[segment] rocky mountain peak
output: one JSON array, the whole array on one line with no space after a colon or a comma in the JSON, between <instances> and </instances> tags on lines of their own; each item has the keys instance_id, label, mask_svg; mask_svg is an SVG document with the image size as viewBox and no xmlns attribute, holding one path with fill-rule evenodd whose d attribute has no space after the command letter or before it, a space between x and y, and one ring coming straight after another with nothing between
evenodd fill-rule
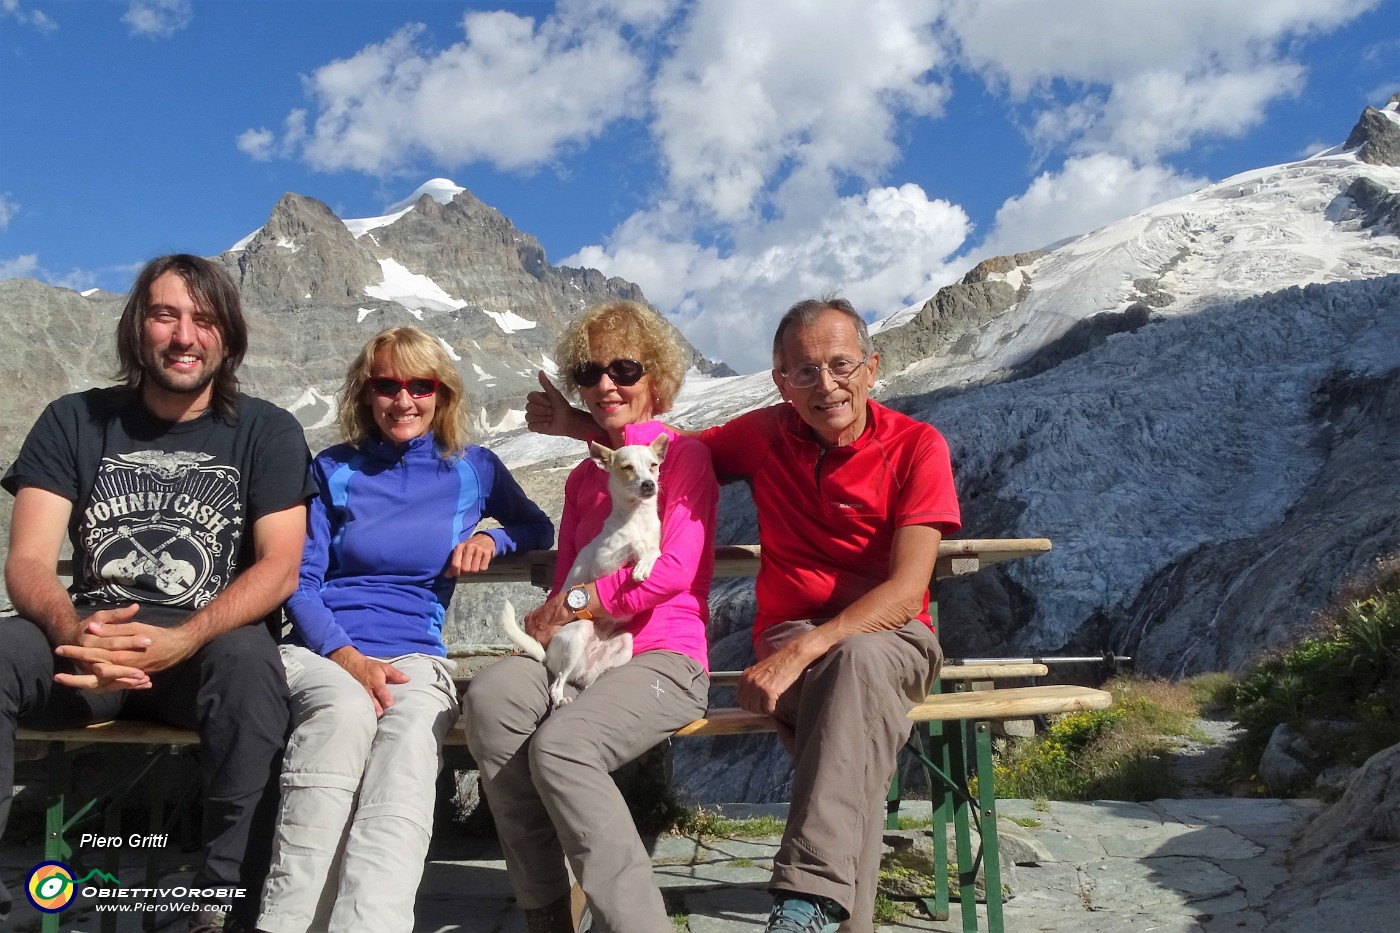
<instances>
[{"instance_id":1,"label":"rocky mountain peak","mask_svg":"<svg viewBox=\"0 0 1400 933\"><path fill-rule=\"evenodd\" d=\"M316 199L288 192L278 202L265 225L238 250L226 252L222 258L240 285L245 301L272 307L294 307L312 301L343 303L363 296L365 283L374 281L381 275L377 262L359 246L349 230L327 205Z\"/></svg>"},{"instance_id":2,"label":"rocky mountain peak","mask_svg":"<svg viewBox=\"0 0 1400 933\"><path fill-rule=\"evenodd\" d=\"M1343 146L1344 150L1357 150L1357 157L1364 162L1379 165L1400 166L1400 93L1393 95L1383 109L1366 107Z\"/></svg>"}]
</instances>

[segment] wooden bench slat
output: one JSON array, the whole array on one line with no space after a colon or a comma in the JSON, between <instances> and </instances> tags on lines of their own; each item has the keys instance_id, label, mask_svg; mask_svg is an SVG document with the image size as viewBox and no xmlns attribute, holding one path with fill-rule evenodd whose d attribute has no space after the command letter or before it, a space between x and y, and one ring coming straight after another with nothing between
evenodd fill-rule
<instances>
[{"instance_id":1,"label":"wooden bench slat","mask_svg":"<svg viewBox=\"0 0 1400 933\"><path fill-rule=\"evenodd\" d=\"M945 664L940 670L940 681L971 681L1046 676L1049 670L1047 664L1036 662L985 662L971 660L954 664ZM737 685L742 670L711 671L710 682L711 687L731 687Z\"/></svg>"},{"instance_id":2,"label":"wooden bench slat","mask_svg":"<svg viewBox=\"0 0 1400 933\"><path fill-rule=\"evenodd\" d=\"M1106 691L1069 685L1050 685L934 695L909 712L910 721L1012 719L1110 707L1113 697ZM47 730L20 729L16 737L21 740L121 744L156 744L189 745L198 743L197 734L191 730L137 721L122 720L71 729ZM676 730L673 736L712 735L730 735L773 731L775 727L771 717L735 708L722 707L709 710L704 717ZM465 732L460 721L447 734L445 745L465 745Z\"/></svg>"},{"instance_id":3,"label":"wooden bench slat","mask_svg":"<svg viewBox=\"0 0 1400 933\"><path fill-rule=\"evenodd\" d=\"M935 576L942 579L974 573L985 567L1011 560L1047 553L1052 549L1051 540L1043 538L1025 539L963 539L945 540L940 543ZM552 583L556 553L553 549L502 556L494 559L486 571L458 578L458 582L529 582L546 588ZM715 548L715 579L724 579L756 576L761 562L761 548L757 545L728 545Z\"/></svg>"},{"instance_id":4,"label":"wooden bench slat","mask_svg":"<svg viewBox=\"0 0 1400 933\"><path fill-rule=\"evenodd\" d=\"M196 745L200 742L196 731L173 726L137 720L115 720L91 725L61 729L40 729L18 728L15 740L48 742L149 745Z\"/></svg>"},{"instance_id":5,"label":"wooden bench slat","mask_svg":"<svg viewBox=\"0 0 1400 933\"><path fill-rule=\"evenodd\" d=\"M913 708L907 716L914 722L1029 718L1033 716L1106 708L1112 705L1112 695L1106 691L1070 685L1053 685L934 695ZM773 731L775 727L771 717L735 708L710 709L704 717L677 730L673 736L742 734Z\"/></svg>"}]
</instances>

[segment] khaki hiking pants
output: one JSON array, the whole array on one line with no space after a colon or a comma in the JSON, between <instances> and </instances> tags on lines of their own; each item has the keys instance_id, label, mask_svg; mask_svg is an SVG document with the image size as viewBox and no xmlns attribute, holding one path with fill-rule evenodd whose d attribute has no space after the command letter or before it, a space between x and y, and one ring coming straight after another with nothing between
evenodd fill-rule
<instances>
[{"instance_id":1,"label":"khaki hiking pants","mask_svg":"<svg viewBox=\"0 0 1400 933\"><path fill-rule=\"evenodd\" d=\"M910 734L909 710L924 699L936 679L943 658L936 635L922 622L912 621L900 629L852 636L837 644L780 697L775 717L793 731L794 776L787 827L775 861L771 890L824 896L841 905L851 916L840 927L841 933L870 933L882 846L885 803L898 752ZM755 646L759 659L767 658L790 639L814 627L815 621L791 621L768 628Z\"/></svg>"},{"instance_id":2,"label":"khaki hiking pants","mask_svg":"<svg viewBox=\"0 0 1400 933\"><path fill-rule=\"evenodd\" d=\"M495 820L516 901L523 910L547 906L570 893L569 867L587 896L598 927L616 933L658 933L672 927L653 876L651 860L610 772L664 741L675 729L704 715L708 698L708 676L694 660L678 653L659 650L644 652L605 674L574 698L572 702L549 712L546 668L526 657L506 657L482 670L472 680L463 699L468 745L481 773L483 791Z\"/></svg>"}]
</instances>

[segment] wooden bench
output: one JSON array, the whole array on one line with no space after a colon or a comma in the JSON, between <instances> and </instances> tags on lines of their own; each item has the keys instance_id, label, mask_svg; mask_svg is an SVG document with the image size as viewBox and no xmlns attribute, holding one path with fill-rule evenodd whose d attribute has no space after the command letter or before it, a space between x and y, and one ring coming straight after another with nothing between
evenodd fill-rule
<instances>
[{"instance_id":1,"label":"wooden bench","mask_svg":"<svg viewBox=\"0 0 1400 933\"><path fill-rule=\"evenodd\" d=\"M1073 686L1033 686L982 691L936 692L909 712L915 738L927 744L915 749L928 774L933 807L936 872L935 917L945 920L949 914L946 826L954 826L960 891L972 892L979 860L984 867L988 930L1003 933L1002 900L989 723L994 720L1023 718L1107 707L1113 702L1108 692ZM171 749L199 744L197 734L190 730L139 721L116 721L68 729L18 729L17 740L47 744L50 767L50 801L46 817L45 860L64 860L72 855L65 834L94 808L91 801L71 816L64 813L68 752L86 745L116 745ZM1047 539L969 539L942 541L932 582L970 574L1002 561L1045 553L1052 547ZM458 583L527 582L547 589L553 582L555 551L538 551L498 558L485 573L460 577ZM676 738L772 732L776 728L772 718L735 708L719 707L673 733ZM970 661L945 665L942 679L960 684L1045 675L1045 664ZM755 576L761 559L758 546L716 547L715 579ZM960 893L963 930L978 930L975 897ZM712 674L712 686L733 686L741 672L723 671ZM896 826L899 795L898 778L890 790L889 826ZM466 744L462 722L449 731L444 743L452 747ZM59 914L44 915L43 932L58 931ZM980 855L972 854L971 826L979 828ZM116 914L102 914L101 930L115 929ZM974 775L978 782L976 799L967 791Z\"/></svg>"}]
</instances>

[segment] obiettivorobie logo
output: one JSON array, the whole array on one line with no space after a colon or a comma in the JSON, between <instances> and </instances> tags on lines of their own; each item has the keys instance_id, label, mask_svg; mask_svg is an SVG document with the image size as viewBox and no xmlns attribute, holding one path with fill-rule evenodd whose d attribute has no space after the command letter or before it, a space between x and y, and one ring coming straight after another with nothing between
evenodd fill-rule
<instances>
[{"instance_id":1,"label":"obiettivorobie logo","mask_svg":"<svg viewBox=\"0 0 1400 933\"><path fill-rule=\"evenodd\" d=\"M35 866L28 878L25 891L28 899L35 908L46 913L57 913L67 908L74 899L78 886L96 878L108 885L120 886L121 882L115 877L98 869L93 869L81 879L75 879L69 866L59 861L48 861Z\"/></svg>"},{"instance_id":2,"label":"obiettivorobie logo","mask_svg":"<svg viewBox=\"0 0 1400 933\"><path fill-rule=\"evenodd\" d=\"M116 877L98 868L77 879L69 865L58 861L44 861L30 871L25 887L26 896L32 905L41 912L55 914L72 906L76 896L90 901L97 912L144 912L192 913L207 909L230 911L236 899L247 897L247 889L237 886L212 886L204 887L183 885L140 887L127 887Z\"/></svg>"}]
</instances>

